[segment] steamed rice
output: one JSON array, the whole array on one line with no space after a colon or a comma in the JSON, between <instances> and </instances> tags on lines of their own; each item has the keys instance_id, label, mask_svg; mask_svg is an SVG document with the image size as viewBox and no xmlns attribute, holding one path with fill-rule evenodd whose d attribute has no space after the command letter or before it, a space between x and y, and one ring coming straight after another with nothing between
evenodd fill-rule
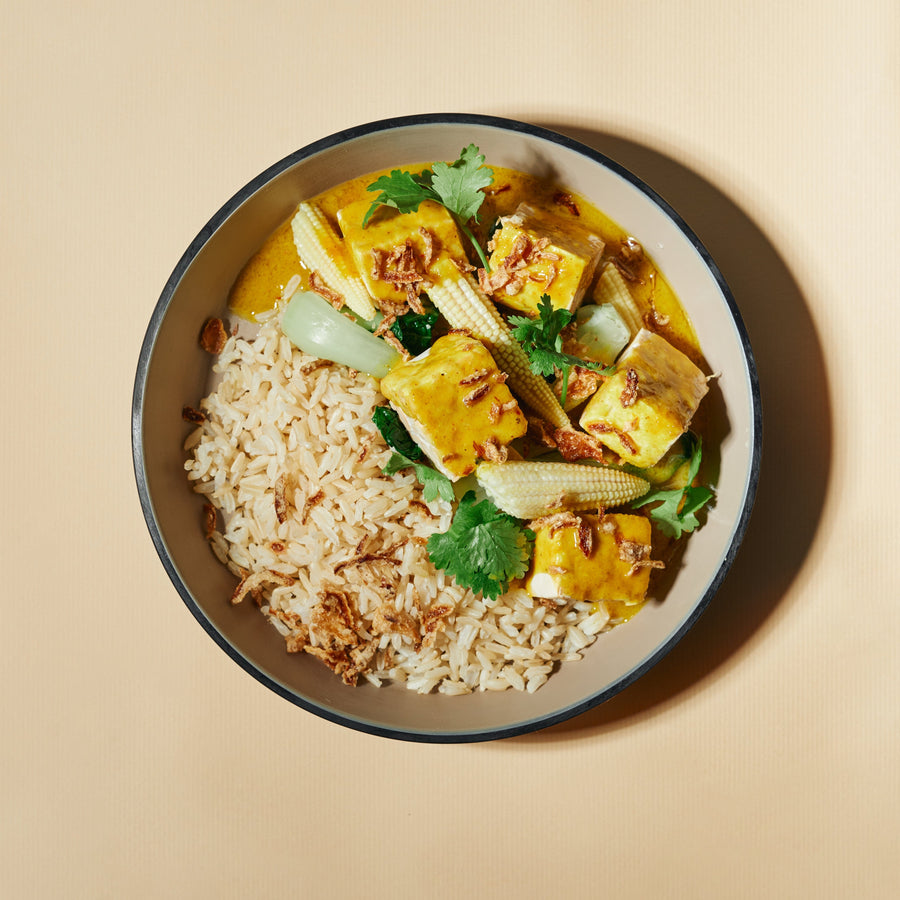
<instances>
[{"instance_id":1,"label":"steamed rice","mask_svg":"<svg viewBox=\"0 0 900 900\"><path fill-rule=\"evenodd\" d=\"M230 336L213 369L220 383L200 404L205 420L187 439L185 468L193 488L218 510L209 543L217 557L240 581L254 576L252 593L264 614L284 638L288 651L307 651L333 665L334 634L322 626L327 598L341 597L354 626L352 665L342 673L347 684L361 677L376 686L395 681L414 691L462 694L477 690L536 691L560 662L577 659L610 622L603 604L538 601L515 588L494 602L461 588L430 563L424 544L431 533L448 530L453 507L442 499L425 505L418 481L410 471L386 477L381 470L391 453L372 422L373 409L385 402L374 379L301 353L279 331L277 313L266 316L253 339ZM386 616L400 623L394 630L385 627Z\"/></svg>"}]
</instances>

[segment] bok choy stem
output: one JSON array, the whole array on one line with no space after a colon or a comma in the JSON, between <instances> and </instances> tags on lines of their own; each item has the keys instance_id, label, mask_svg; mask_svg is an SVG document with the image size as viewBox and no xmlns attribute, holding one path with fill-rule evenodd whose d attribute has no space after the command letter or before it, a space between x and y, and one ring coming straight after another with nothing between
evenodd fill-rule
<instances>
[{"instance_id":1,"label":"bok choy stem","mask_svg":"<svg viewBox=\"0 0 900 900\"><path fill-rule=\"evenodd\" d=\"M337 310L318 294L307 291L299 291L292 296L284 312L281 326L283 332L293 344L306 353L360 370L381 380L401 358L394 348Z\"/></svg>"}]
</instances>

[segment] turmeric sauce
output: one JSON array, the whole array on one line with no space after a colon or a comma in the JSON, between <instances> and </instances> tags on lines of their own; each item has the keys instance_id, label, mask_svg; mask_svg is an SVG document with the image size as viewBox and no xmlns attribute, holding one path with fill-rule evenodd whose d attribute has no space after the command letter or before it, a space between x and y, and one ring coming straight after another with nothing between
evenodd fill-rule
<instances>
[{"instance_id":1,"label":"turmeric sauce","mask_svg":"<svg viewBox=\"0 0 900 900\"><path fill-rule=\"evenodd\" d=\"M702 365L702 354L692 325L679 301L647 252L633 252L634 243L626 231L585 198L564 191L554 182L526 173L493 165L494 183L488 190L473 231L483 246L487 243L490 228L498 217L512 214L521 202L552 211L561 216L572 216L605 241L604 259L612 259L626 278L630 289L645 317L652 319L654 330L683 352L697 364ZM309 288L308 272L298 258L289 220L280 225L247 263L236 280L229 297L229 308L237 315L250 320L278 305L285 287L293 276L299 275L303 289ZM374 199L375 194L366 190L368 186L388 169L347 180L312 199L336 227L339 210L353 203ZM418 171L428 164L410 167L410 171Z\"/></svg>"}]
</instances>

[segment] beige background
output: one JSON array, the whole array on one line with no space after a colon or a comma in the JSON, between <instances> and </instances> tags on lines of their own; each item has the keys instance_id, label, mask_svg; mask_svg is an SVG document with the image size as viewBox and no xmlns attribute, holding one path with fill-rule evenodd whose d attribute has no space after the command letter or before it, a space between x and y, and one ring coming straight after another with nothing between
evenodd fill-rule
<instances>
[{"instance_id":1,"label":"beige background","mask_svg":"<svg viewBox=\"0 0 900 900\"><path fill-rule=\"evenodd\" d=\"M0 331L4 609L0 619L0 686L4 723L0 745L0 896L13 898L298 897L892 897L900 895L900 700L897 416L900 201L900 9L895 2L575 2L256 2L11 2L4 4L0 57L3 202L0 223L4 324ZM767 432L760 496L747 541L723 590L685 641L633 688L576 721L527 738L463 746L408 745L347 731L294 708L240 671L191 618L156 558L140 512L131 465L129 406L138 350L155 301L184 248L218 207L257 172L308 142L362 121L426 111L479 112L519 118L574 133L633 169L679 208L717 258L746 317L760 366Z\"/></svg>"}]
</instances>

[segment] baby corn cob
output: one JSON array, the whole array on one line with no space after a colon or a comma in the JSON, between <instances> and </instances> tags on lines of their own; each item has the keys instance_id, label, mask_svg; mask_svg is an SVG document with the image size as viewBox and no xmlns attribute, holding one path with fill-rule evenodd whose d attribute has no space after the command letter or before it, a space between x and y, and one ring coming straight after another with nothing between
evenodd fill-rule
<instances>
[{"instance_id":1,"label":"baby corn cob","mask_svg":"<svg viewBox=\"0 0 900 900\"><path fill-rule=\"evenodd\" d=\"M369 321L375 316L376 311L362 278L355 272L354 265L341 240L320 209L308 202L301 202L292 221L294 241L298 253L303 263L311 270L316 271L330 289L341 295L347 306L362 319Z\"/></svg>"},{"instance_id":2,"label":"baby corn cob","mask_svg":"<svg viewBox=\"0 0 900 900\"><path fill-rule=\"evenodd\" d=\"M640 477L617 469L576 463L560 462L511 461L501 463L483 462L476 469L477 480L497 507L511 515L521 519L533 519L560 510L585 510L618 506L640 497L649 490L649 483Z\"/></svg>"},{"instance_id":3,"label":"baby corn cob","mask_svg":"<svg viewBox=\"0 0 900 900\"><path fill-rule=\"evenodd\" d=\"M626 282L614 264L610 263L604 269L595 287L593 295L595 302L599 305L609 303L615 308L628 328L633 338L643 326L643 319L639 308Z\"/></svg>"},{"instance_id":4,"label":"baby corn cob","mask_svg":"<svg viewBox=\"0 0 900 900\"><path fill-rule=\"evenodd\" d=\"M509 387L517 397L533 409L537 414L557 428L571 427L571 423L548 383L541 377L532 372L527 355L496 308L470 277L460 272L450 260L444 260L434 267L435 282L427 290L430 299L452 328L465 330L484 343L491 352L499 368L507 374Z\"/></svg>"}]
</instances>

